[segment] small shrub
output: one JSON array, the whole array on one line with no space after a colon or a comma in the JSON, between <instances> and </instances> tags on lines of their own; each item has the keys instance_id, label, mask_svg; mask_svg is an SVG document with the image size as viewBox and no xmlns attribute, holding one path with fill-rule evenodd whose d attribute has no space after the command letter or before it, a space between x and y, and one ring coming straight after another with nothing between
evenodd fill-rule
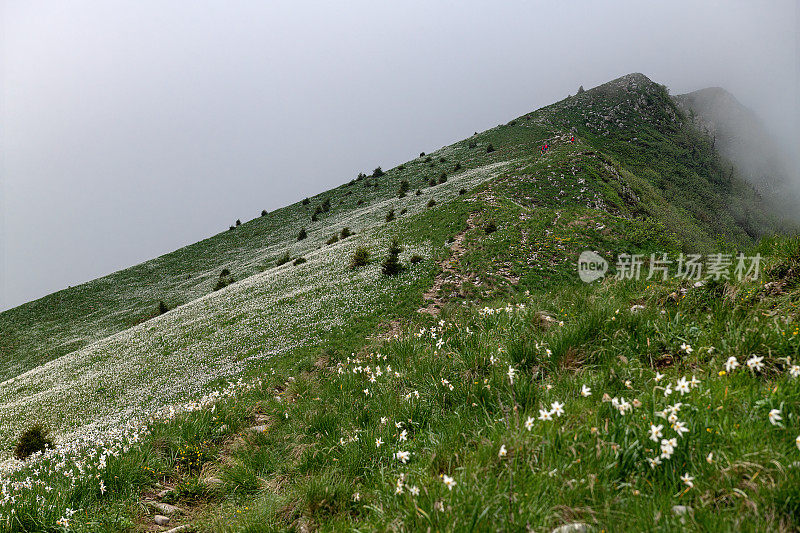
<instances>
[{"instance_id":1,"label":"small shrub","mask_svg":"<svg viewBox=\"0 0 800 533\"><path fill-rule=\"evenodd\" d=\"M373 177L375 178L383 176L385 174L384 173L379 165L378 167L374 169L372 176Z\"/></svg>"},{"instance_id":2,"label":"small shrub","mask_svg":"<svg viewBox=\"0 0 800 533\"><path fill-rule=\"evenodd\" d=\"M401 210L400 213L401 216L407 213L407 208L406 210L405 208Z\"/></svg>"},{"instance_id":3,"label":"small shrub","mask_svg":"<svg viewBox=\"0 0 800 533\"><path fill-rule=\"evenodd\" d=\"M333 234L326 242L327 245L331 245L334 244L339 241L339 238L337 234Z\"/></svg>"},{"instance_id":4,"label":"small shrub","mask_svg":"<svg viewBox=\"0 0 800 533\"><path fill-rule=\"evenodd\" d=\"M388 254L382 264L382 273L387 276L395 276L401 273L405 269L399 260L399 255L402 250L396 239L391 242L388 250Z\"/></svg>"},{"instance_id":5,"label":"small shrub","mask_svg":"<svg viewBox=\"0 0 800 533\"><path fill-rule=\"evenodd\" d=\"M237 219L235 224L237 225L235 226L240 226L241 224L241 220L239 219Z\"/></svg>"},{"instance_id":6,"label":"small shrub","mask_svg":"<svg viewBox=\"0 0 800 533\"><path fill-rule=\"evenodd\" d=\"M491 143L487 146L486 152L489 153L491 153L495 151L495 149Z\"/></svg>"},{"instance_id":7,"label":"small shrub","mask_svg":"<svg viewBox=\"0 0 800 533\"><path fill-rule=\"evenodd\" d=\"M484 230L486 234L490 234L496 231L498 229L497 228L496 224L492 221L491 221L485 225Z\"/></svg>"},{"instance_id":8,"label":"small shrub","mask_svg":"<svg viewBox=\"0 0 800 533\"><path fill-rule=\"evenodd\" d=\"M228 268L223 268L221 272L220 273L220 277L226 276L230 275L230 272Z\"/></svg>"},{"instance_id":9,"label":"small shrub","mask_svg":"<svg viewBox=\"0 0 800 533\"><path fill-rule=\"evenodd\" d=\"M267 211L266 210L262 210L261 215L262 217L267 215Z\"/></svg>"},{"instance_id":10,"label":"small shrub","mask_svg":"<svg viewBox=\"0 0 800 533\"><path fill-rule=\"evenodd\" d=\"M306 198L303 199L301 203L303 204L301 205L308 205L310 203L310 199L306 197Z\"/></svg>"},{"instance_id":11,"label":"small shrub","mask_svg":"<svg viewBox=\"0 0 800 533\"><path fill-rule=\"evenodd\" d=\"M293 261L293 265L297 266L306 262L306 259L302 257L298 257Z\"/></svg>"},{"instance_id":12,"label":"small shrub","mask_svg":"<svg viewBox=\"0 0 800 533\"><path fill-rule=\"evenodd\" d=\"M419 157L423 157L425 156L425 152L421 152L419 156Z\"/></svg>"},{"instance_id":13,"label":"small shrub","mask_svg":"<svg viewBox=\"0 0 800 533\"><path fill-rule=\"evenodd\" d=\"M159 315L162 315L169 311L168 307L163 300L159 301L158 310Z\"/></svg>"},{"instance_id":14,"label":"small shrub","mask_svg":"<svg viewBox=\"0 0 800 533\"><path fill-rule=\"evenodd\" d=\"M388 222L393 221L395 218L395 214L394 209L390 209L385 218L385 221Z\"/></svg>"},{"instance_id":15,"label":"small shrub","mask_svg":"<svg viewBox=\"0 0 800 533\"><path fill-rule=\"evenodd\" d=\"M465 195L467 191L465 191L467 190L463 188L459 190L459 195Z\"/></svg>"},{"instance_id":16,"label":"small shrub","mask_svg":"<svg viewBox=\"0 0 800 533\"><path fill-rule=\"evenodd\" d=\"M444 172L443 171L439 178L438 183L441 184L445 183L447 180L447 174Z\"/></svg>"},{"instance_id":17,"label":"small shrub","mask_svg":"<svg viewBox=\"0 0 800 533\"><path fill-rule=\"evenodd\" d=\"M477 147L477 142L475 141L470 141L468 145L469 150L470 149L473 149Z\"/></svg>"},{"instance_id":18,"label":"small shrub","mask_svg":"<svg viewBox=\"0 0 800 533\"><path fill-rule=\"evenodd\" d=\"M410 262L412 264L417 264L423 261L424 259L423 257L418 254L415 254L411 257Z\"/></svg>"},{"instance_id":19,"label":"small shrub","mask_svg":"<svg viewBox=\"0 0 800 533\"><path fill-rule=\"evenodd\" d=\"M356 179L358 181L364 180L367 176L362 172L363 173L359 173Z\"/></svg>"},{"instance_id":20,"label":"small shrub","mask_svg":"<svg viewBox=\"0 0 800 533\"><path fill-rule=\"evenodd\" d=\"M352 256L350 264L350 269L354 270L360 267L366 266L369 262L369 258L370 254L367 248L363 246L358 246L355 250Z\"/></svg>"},{"instance_id":21,"label":"small shrub","mask_svg":"<svg viewBox=\"0 0 800 533\"><path fill-rule=\"evenodd\" d=\"M400 185L400 190L404 192L407 192L410 188L409 182L408 181L404 179L405 180L401 180Z\"/></svg>"},{"instance_id":22,"label":"small shrub","mask_svg":"<svg viewBox=\"0 0 800 533\"><path fill-rule=\"evenodd\" d=\"M509 124L509 126L515 126L517 124L516 120L512 120Z\"/></svg>"},{"instance_id":23,"label":"small shrub","mask_svg":"<svg viewBox=\"0 0 800 533\"><path fill-rule=\"evenodd\" d=\"M397 167L397 169L400 171L405 170L406 167L402 164Z\"/></svg>"},{"instance_id":24,"label":"small shrub","mask_svg":"<svg viewBox=\"0 0 800 533\"><path fill-rule=\"evenodd\" d=\"M331 206L329 197L328 199L327 197L323 202L321 206L321 211L323 212L327 212L329 211Z\"/></svg>"},{"instance_id":25,"label":"small shrub","mask_svg":"<svg viewBox=\"0 0 800 533\"><path fill-rule=\"evenodd\" d=\"M446 161L448 160L444 157L440 157L439 161L442 163L448 162Z\"/></svg>"},{"instance_id":26,"label":"small shrub","mask_svg":"<svg viewBox=\"0 0 800 533\"><path fill-rule=\"evenodd\" d=\"M318 221L318 213L314 212L311 217L311 221L314 222Z\"/></svg>"},{"instance_id":27,"label":"small shrub","mask_svg":"<svg viewBox=\"0 0 800 533\"><path fill-rule=\"evenodd\" d=\"M398 192L398 198L403 198L406 196L406 192L401 189L399 189Z\"/></svg>"},{"instance_id":28,"label":"small shrub","mask_svg":"<svg viewBox=\"0 0 800 533\"><path fill-rule=\"evenodd\" d=\"M363 205L364 204L364 200L363 199L359 199L357 202L357 206Z\"/></svg>"},{"instance_id":29,"label":"small shrub","mask_svg":"<svg viewBox=\"0 0 800 533\"><path fill-rule=\"evenodd\" d=\"M420 196L422 193L420 189L417 189L415 193L416 196Z\"/></svg>"},{"instance_id":30,"label":"small shrub","mask_svg":"<svg viewBox=\"0 0 800 533\"><path fill-rule=\"evenodd\" d=\"M460 162L457 162L455 166L454 167L454 171L458 171L462 169L462 166Z\"/></svg>"},{"instance_id":31,"label":"small shrub","mask_svg":"<svg viewBox=\"0 0 800 533\"><path fill-rule=\"evenodd\" d=\"M232 224L229 228L229 231L231 231L235 230L235 228Z\"/></svg>"},{"instance_id":32,"label":"small shrub","mask_svg":"<svg viewBox=\"0 0 800 533\"><path fill-rule=\"evenodd\" d=\"M217 282L217 283L213 289L215 291L217 291L227 286L228 284L233 282L232 279L229 283L225 278L220 277Z\"/></svg>"},{"instance_id":33,"label":"small shrub","mask_svg":"<svg viewBox=\"0 0 800 533\"><path fill-rule=\"evenodd\" d=\"M37 452L43 452L47 449L53 447L53 442L48 437L48 432L42 425L34 425L23 432L20 436L15 447L14 454L18 460L24 460Z\"/></svg>"},{"instance_id":34,"label":"small shrub","mask_svg":"<svg viewBox=\"0 0 800 533\"><path fill-rule=\"evenodd\" d=\"M344 239L352 235L354 235L353 234L349 228L350 227L345 227L341 230L340 235L340 239Z\"/></svg>"},{"instance_id":35,"label":"small shrub","mask_svg":"<svg viewBox=\"0 0 800 533\"><path fill-rule=\"evenodd\" d=\"M307 238L307 233L305 228L302 228L298 234L297 237L297 241L299 241L303 240Z\"/></svg>"},{"instance_id":36,"label":"small shrub","mask_svg":"<svg viewBox=\"0 0 800 533\"><path fill-rule=\"evenodd\" d=\"M288 251L285 254L278 258L276 262L276 266L280 266L287 263L291 260Z\"/></svg>"},{"instance_id":37,"label":"small shrub","mask_svg":"<svg viewBox=\"0 0 800 533\"><path fill-rule=\"evenodd\" d=\"M428 163L432 162L432 157L428 156L425 160L426 163Z\"/></svg>"},{"instance_id":38,"label":"small shrub","mask_svg":"<svg viewBox=\"0 0 800 533\"><path fill-rule=\"evenodd\" d=\"M432 187L436 186L437 183L436 178L430 178L429 182L429 186Z\"/></svg>"},{"instance_id":39,"label":"small shrub","mask_svg":"<svg viewBox=\"0 0 800 533\"><path fill-rule=\"evenodd\" d=\"M430 208L436 205L436 204L435 200L431 199L427 204L427 207Z\"/></svg>"}]
</instances>

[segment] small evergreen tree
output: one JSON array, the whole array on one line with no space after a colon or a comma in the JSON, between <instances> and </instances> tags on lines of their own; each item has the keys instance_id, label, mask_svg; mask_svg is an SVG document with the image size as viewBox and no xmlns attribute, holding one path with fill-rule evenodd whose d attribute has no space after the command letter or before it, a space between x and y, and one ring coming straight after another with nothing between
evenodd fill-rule
<instances>
[{"instance_id":1,"label":"small evergreen tree","mask_svg":"<svg viewBox=\"0 0 800 533\"><path fill-rule=\"evenodd\" d=\"M267 215L267 211L266 210L262 210L261 215L263 217Z\"/></svg>"},{"instance_id":2,"label":"small evergreen tree","mask_svg":"<svg viewBox=\"0 0 800 533\"><path fill-rule=\"evenodd\" d=\"M358 246L355 250L352 256L350 264L350 269L354 270L360 267L366 266L369 262L369 258L370 254L367 248L363 246Z\"/></svg>"},{"instance_id":3,"label":"small evergreen tree","mask_svg":"<svg viewBox=\"0 0 800 533\"><path fill-rule=\"evenodd\" d=\"M310 199L307 197L302 200L302 205L308 205L310 203Z\"/></svg>"},{"instance_id":4,"label":"small evergreen tree","mask_svg":"<svg viewBox=\"0 0 800 533\"><path fill-rule=\"evenodd\" d=\"M278 258L276 262L276 266L280 266L287 263L291 260L290 257L289 253L287 250L282 256Z\"/></svg>"},{"instance_id":5,"label":"small evergreen tree","mask_svg":"<svg viewBox=\"0 0 800 533\"><path fill-rule=\"evenodd\" d=\"M326 242L327 245L331 245L336 243L337 241L338 243L339 238L337 234L333 234Z\"/></svg>"},{"instance_id":6,"label":"small evergreen tree","mask_svg":"<svg viewBox=\"0 0 800 533\"><path fill-rule=\"evenodd\" d=\"M159 301L158 310L159 315L162 315L169 311L169 309L167 305L163 301Z\"/></svg>"},{"instance_id":7,"label":"small evergreen tree","mask_svg":"<svg viewBox=\"0 0 800 533\"><path fill-rule=\"evenodd\" d=\"M416 196L420 196L422 193L420 189L417 189L415 193Z\"/></svg>"},{"instance_id":8,"label":"small evergreen tree","mask_svg":"<svg viewBox=\"0 0 800 533\"><path fill-rule=\"evenodd\" d=\"M432 187L436 186L437 183L436 178L430 178L429 182L429 186Z\"/></svg>"},{"instance_id":9,"label":"small evergreen tree","mask_svg":"<svg viewBox=\"0 0 800 533\"><path fill-rule=\"evenodd\" d=\"M445 183L447 180L447 174L444 172L443 171L439 178L438 183L441 184Z\"/></svg>"},{"instance_id":10,"label":"small evergreen tree","mask_svg":"<svg viewBox=\"0 0 800 533\"><path fill-rule=\"evenodd\" d=\"M354 235L353 234L349 228L350 227L345 227L341 230L340 235L340 239L344 239L352 235Z\"/></svg>"},{"instance_id":11,"label":"small evergreen tree","mask_svg":"<svg viewBox=\"0 0 800 533\"><path fill-rule=\"evenodd\" d=\"M462 166L460 162L457 162L455 166L454 167L454 171L456 171L461 170Z\"/></svg>"},{"instance_id":12,"label":"small evergreen tree","mask_svg":"<svg viewBox=\"0 0 800 533\"><path fill-rule=\"evenodd\" d=\"M495 149L491 143L487 146L487 153L490 153L495 151Z\"/></svg>"},{"instance_id":13,"label":"small evergreen tree","mask_svg":"<svg viewBox=\"0 0 800 533\"><path fill-rule=\"evenodd\" d=\"M577 93L577 94L581 94L585 92L583 86L581 85L578 90Z\"/></svg>"},{"instance_id":14,"label":"small evergreen tree","mask_svg":"<svg viewBox=\"0 0 800 533\"><path fill-rule=\"evenodd\" d=\"M390 209L385 218L386 222L390 222L395 219L395 214L394 209Z\"/></svg>"},{"instance_id":15,"label":"small evergreen tree","mask_svg":"<svg viewBox=\"0 0 800 533\"><path fill-rule=\"evenodd\" d=\"M372 176L372 177L376 177L375 178L383 176L385 174L384 173L379 165L378 167L374 169Z\"/></svg>"},{"instance_id":16,"label":"small evergreen tree","mask_svg":"<svg viewBox=\"0 0 800 533\"><path fill-rule=\"evenodd\" d=\"M230 272L228 268L223 268L221 272L220 273L220 277L222 277L230 275Z\"/></svg>"},{"instance_id":17,"label":"small evergreen tree","mask_svg":"<svg viewBox=\"0 0 800 533\"><path fill-rule=\"evenodd\" d=\"M425 152L421 152L419 157L423 157L425 156Z\"/></svg>"},{"instance_id":18,"label":"small evergreen tree","mask_svg":"<svg viewBox=\"0 0 800 533\"><path fill-rule=\"evenodd\" d=\"M299 241L303 240L307 238L307 233L305 228L302 228L298 234L297 237L297 241Z\"/></svg>"},{"instance_id":19,"label":"small evergreen tree","mask_svg":"<svg viewBox=\"0 0 800 533\"><path fill-rule=\"evenodd\" d=\"M395 276L401 273L404 268L399 259L399 255L403 249L399 245L396 239L394 239L389 246L388 253L382 264L382 273L387 276Z\"/></svg>"},{"instance_id":20,"label":"small evergreen tree","mask_svg":"<svg viewBox=\"0 0 800 533\"><path fill-rule=\"evenodd\" d=\"M436 204L435 200L431 199L427 204L427 207L430 208L436 205Z\"/></svg>"},{"instance_id":21,"label":"small evergreen tree","mask_svg":"<svg viewBox=\"0 0 800 533\"><path fill-rule=\"evenodd\" d=\"M241 221L242 220L238 219L236 221L236 226L240 226L241 225Z\"/></svg>"},{"instance_id":22,"label":"small evergreen tree","mask_svg":"<svg viewBox=\"0 0 800 533\"><path fill-rule=\"evenodd\" d=\"M490 234L496 231L497 227L496 225L493 221L489 221L484 228L486 234Z\"/></svg>"},{"instance_id":23,"label":"small evergreen tree","mask_svg":"<svg viewBox=\"0 0 800 533\"><path fill-rule=\"evenodd\" d=\"M306 262L306 259L302 257L299 257L294 260L293 265L296 266L302 264Z\"/></svg>"}]
</instances>

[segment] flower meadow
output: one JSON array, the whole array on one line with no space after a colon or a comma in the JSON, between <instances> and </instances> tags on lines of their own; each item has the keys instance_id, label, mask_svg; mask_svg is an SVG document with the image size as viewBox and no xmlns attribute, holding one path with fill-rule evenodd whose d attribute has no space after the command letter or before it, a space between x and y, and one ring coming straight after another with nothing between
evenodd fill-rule
<instances>
[{"instance_id":1,"label":"flower meadow","mask_svg":"<svg viewBox=\"0 0 800 533\"><path fill-rule=\"evenodd\" d=\"M200 401L162 410L156 418L123 428L107 440L96 437L48 452L13 471L3 484L3 526L10 531L24 530L20 516L34 517L38 524L78 531L97 528L96 505L106 510L141 487L160 482L172 487L213 475L221 480L220 489L203 497L215 503L213 512L197 513L192 521L200 530L247 531L317 527L328 530L355 528L440 529L545 529L579 522L601 530L647 529L790 530L796 526L800 472L800 340L792 321L774 319L765 323L758 312L734 323L729 310L718 310L715 316L687 308L659 308L651 302L629 309L630 287L620 284L608 294L591 297L545 294L494 307L453 306L437 318L421 319L393 337L340 358L330 354L276 364L256 380L233 383ZM203 450L196 462L184 467L178 452L189 444Z\"/></svg>"}]
</instances>

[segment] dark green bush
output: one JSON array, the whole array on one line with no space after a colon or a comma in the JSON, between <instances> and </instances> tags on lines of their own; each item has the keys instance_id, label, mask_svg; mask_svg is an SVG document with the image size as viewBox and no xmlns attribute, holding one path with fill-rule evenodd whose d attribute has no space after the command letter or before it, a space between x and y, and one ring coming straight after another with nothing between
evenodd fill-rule
<instances>
[{"instance_id":1,"label":"dark green bush","mask_svg":"<svg viewBox=\"0 0 800 533\"><path fill-rule=\"evenodd\" d=\"M437 184L436 178L430 178L429 181L429 186L432 187L436 186Z\"/></svg>"},{"instance_id":2,"label":"dark green bush","mask_svg":"<svg viewBox=\"0 0 800 533\"><path fill-rule=\"evenodd\" d=\"M460 162L457 162L455 166L454 167L454 171L457 171L462 169L462 166Z\"/></svg>"},{"instance_id":3,"label":"dark green bush","mask_svg":"<svg viewBox=\"0 0 800 533\"><path fill-rule=\"evenodd\" d=\"M358 246L355 250L352 256L350 265L350 269L354 270L360 267L366 266L369 262L369 258L370 254L367 248L363 246Z\"/></svg>"},{"instance_id":4,"label":"dark green bush","mask_svg":"<svg viewBox=\"0 0 800 533\"><path fill-rule=\"evenodd\" d=\"M439 178L438 183L441 184L445 183L447 180L447 174L444 172L443 171Z\"/></svg>"},{"instance_id":5,"label":"dark green bush","mask_svg":"<svg viewBox=\"0 0 800 533\"><path fill-rule=\"evenodd\" d=\"M422 193L420 189L417 189L415 193L416 196L420 196Z\"/></svg>"},{"instance_id":6,"label":"dark green bush","mask_svg":"<svg viewBox=\"0 0 800 533\"><path fill-rule=\"evenodd\" d=\"M389 247L387 256L382 263L382 273L387 276L394 276L399 274L405 269L399 260L399 255L403 249L399 245L396 239L391 242Z\"/></svg>"},{"instance_id":7,"label":"dark green bush","mask_svg":"<svg viewBox=\"0 0 800 533\"><path fill-rule=\"evenodd\" d=\"M463 188L459 190L459 195L465 195L467 191L465 191L467 190Z\"/></svg>"},{"instance_id":8,"label":"dark green bush","mask_svg":"<svg viewBox=\"0 0 800 533\"><path fill-rule=\"evenodd\" d=\"M495 149L491 143L487 146L486 152L489 153L494 152L495 150Z\"/></svg>"},{"instance_id":9,"label":"dark green bush","mask_svg":"<svg viewBox=\"0 0 800 533\"><path fill-rule=\"evenodd\" d=\"M340 235L340 239L344 239L352 235L354 235L353 234L349 228L350 227L345 227L341 230Z\"/></svg>"},{"instance_id":10,"label":"dark green bush","mask_svg":"<svg viewBox=\"0 0 800 533\"><path fill-rule=\"evenodd\" d=\"M159 315L160 315L164 314L170 310L163 300L159 301L158 310Z\"/></svg>"},{"instance_id":11,"label":"dark green bush","mask_svg":"<svg viewBox=\"0 0 800 533\"><path fill-rule=\"evenodd\" d=\"M297 237L297 241L299 241L303 240L307 238L307 233L305 228L302 228L298 234Z\"/></svg>"},{"instance_id":12,"label":"dark green bush","mask_svg":"<svg viewBox=\"0 0 800 533\"><path fill-rule=\"evenodd\" d=\"M276 262L276 266L280 266L289 262L291 261L290 256L288 252L285 253L285 254L278 258Z\"/></svg>"},{"instance_id":13,"label":"dark green bush","mask_svg":"<svg viewBox=\"0 0 800 533\"><path fill-rule=\"evenodd\" d=\"M302 200L302 205L308 205L310 203L310 199L307 197Z\"/></svg>"},{"instance_id":14,"label":"dark green bush","mask_svg":"<svg viewBox=\"0 0 800 533\"><path fill-rule=\"evenodd\" d=\"M261 215L262 217L267 215L267 211L266 210L262 210Z\"/></svg>"},{"instance_id":15,"label":"dark green bush","mask_svg":"<svg viewBox=\"0 0 800 533\"><path fill-rule=\"evenodd\" d=\"M240 226L241 224L241 220L239 219L237 219L235 224L237 225L235 226Z\"/></svg>"},{"instance_id":16,"label":"dark green bush","mask_svg":"<svg viewBox=\"0 0 800 533\"><path fill-rule=\"evenodd\" d=\"M486 234L490 234L496 231L498 229L497 228L496 224L492 221L491 221L485 225L484 230Z\"/></svg>"},{"instance_id":17,"label":"dark green bush","mask_svg":"<svg viewBox=\"0 0 800 533\"><path fill-rule=\"evenodd\" d=\"M230 272L228 268L223 268L221 272L220 273L220 277L226 276L230 275Z\"/></svg>"},{"instance_id":18,"label":"dark green bush","mask_svg":"<svg viewBox=\"0 0 800 533\"><path fill-rule=\"evenodd\" d=\"M470 141L468 145L469 150L470 149L473 149L477 147L477 142L473 141Z\"/></svg>"},{"instance_id":19,"label":"dark green bush","mask_svg":"<svg viewBox=\"0 0 800 533\"><path fill-rule=\"evenodd\" d=\"M306 262L306 259L302 257L298 257L293 261L293 265L297 266Z\"/></svg>"},{"instance_id":20,"label":"dark green bush","mask_svg":"<svg viewBox=\"0 0 800 533\"><path fill-rule=\"evenodd\" d=\"M431 199L427 204L427 207L430 208L436 205L436 204L435 200Z\"/></svg>"},{"instance_id":21,"label":"dark green bush","mask_svg":"<svg viewBox=\"0 0 800 533\"><path fill-rule=\"evenodd\" d=\"M424 259L423 257L417 254L415 254L411 257L410 262L412 264L417 264L423 261Z\"/></svg>"},{"instance_id":22,"label":"dark green bush","mask_svg":"<svg viewBox=\"0 0 800 533\"><path fill-rule=\"evenodd\" d=\"M48 437L48 432L42 425L34 425L23 432L20 436L15 447L14 456L19 460L24 460L37 452L43 452L47 449L53 447L53 442Z\"/></svg>"},{"instance_id":23,"label":"dark green bush","mask_svg":"<svg viewBox=\"0 0 800 533\"><path fill-rule=\"evenodd\" d=\"M376 177L375 178L383 176L385 174L384 173L379 165L378 167L374 169L372 176L372 177Z\"/></svg>"},{"instance_id":24,"label":"dark green bush","mask_svg":"<svg viewBox=\"0 0 800 533\"><path fill-rule=\"evenodd\" d=\"M333 234L326 242L327 245L331 245L334 244L339 241L339 237L337 234Z\"/></svg>"},{"instance_id":25,"label":"dark green bush","mask_svg":"<svg viewBox=\"0 0 800 533\"><path fill-rule=\"evenodd\" d=\"M389 222L395 219L395 214L394 209L390 209L385 218L386 222Z\"/></svg>"},{"instance_id":26,"label":"dark green bush","mask_svg":"<svg viewBox=\"0 0 800 533\"><path fill-rule=\"evenodd\" d=\"M421 152L419 157L423 157L425 156L425 152Z\"/></svg>"}]
</instances>

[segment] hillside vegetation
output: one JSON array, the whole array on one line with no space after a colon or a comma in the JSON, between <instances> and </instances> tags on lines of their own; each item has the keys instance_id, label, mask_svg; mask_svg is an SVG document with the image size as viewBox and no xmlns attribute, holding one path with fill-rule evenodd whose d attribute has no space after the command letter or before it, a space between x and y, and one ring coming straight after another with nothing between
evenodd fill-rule
<instances>
[{"instance_id":1,"label":"hillside vegetation","mask_svg":"<svg viewBox=\"0 0 800 533\"><path fill-rule=\"evenodd\" d=\"M201 531L336 530L548 530L572 522L598 531L700 529L791 530L799 527L800 398L797 311L800 242L790 237L756 240L782 228L760 196L736 174L660 85L633 73L385 171L378 171L149 262L1 313L0 444L9 456L20 433L34 422L51 429L57 448L22 462L8 461L0 502L0 526L8 531L159 531L180 525ZM577 279L576 259L583 250L594 250L613 264L620 253L745 252L764 256L762 276L695 284L681 279L604 280L588 285ZM393 240L400 242L399 273L388 277L381 265ZM169 526L153 526L153 513L170 515ZM365 250L365 265L352 264L357 248ZM172 309L159 315L159 301Z\"/></svg>"}]
</instances>

